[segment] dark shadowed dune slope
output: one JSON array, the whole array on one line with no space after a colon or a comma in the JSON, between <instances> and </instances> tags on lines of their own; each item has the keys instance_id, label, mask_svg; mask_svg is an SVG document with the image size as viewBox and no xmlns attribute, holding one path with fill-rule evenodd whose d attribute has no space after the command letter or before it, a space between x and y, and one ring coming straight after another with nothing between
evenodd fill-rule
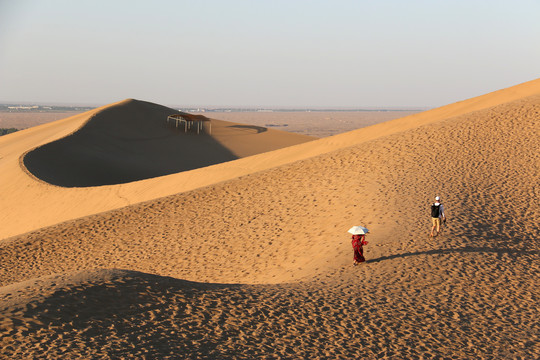
<instances>
[{"instance_id":1,"label":"dark shadowed dune slope","mask_svg":"<svg viewBox=\"0 0 540 360\"><path fill-rule=\"evenodd\" d=\"M175 127L173 123L167 124L168 115L181 113L176 110L156 104L135 100L127 100L106 108L96 114L81 128L73 134L30 151L24 158L24 165L34 176L51 184L66 187L85 187L125 183L162 176L208 166L315 139L311 137L260 128L254 130L238 124L216 120L212 121L212 133L189 131ZM276 134L283 137L284 141L275 141ZM268 130L273 134L268 137ZM226 140L235 138L233 142ZM183 114L189 117L195 115Z\"/></svg>"}]
</instances>

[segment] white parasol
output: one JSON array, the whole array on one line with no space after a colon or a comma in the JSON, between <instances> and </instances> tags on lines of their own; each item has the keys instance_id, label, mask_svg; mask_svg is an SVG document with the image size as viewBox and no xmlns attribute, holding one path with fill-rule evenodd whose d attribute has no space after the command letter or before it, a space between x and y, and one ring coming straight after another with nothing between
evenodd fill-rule
<instances>
[{"instance_id":1,"label":"white parasol","mask_svg":"<svg viewBox=\"0 0 540 360\"><path fill-rule=\"evenodd\" d=\"M361 226L353 226L352 228L348 230L348 232L354 235L361 235L366 234L370 231L366 228Z\"/></svg>"}]
</instances>

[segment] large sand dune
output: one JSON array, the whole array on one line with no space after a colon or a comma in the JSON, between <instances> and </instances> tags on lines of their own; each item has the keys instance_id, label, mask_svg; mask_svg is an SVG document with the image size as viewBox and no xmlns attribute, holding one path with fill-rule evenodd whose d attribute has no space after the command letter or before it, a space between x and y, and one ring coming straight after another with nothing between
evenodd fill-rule
<instances>
[{"instance_id":1,"label":"large sand dune","mask_svg":"<svg viewBox=\"0 0 540 360\"><path fill-rule=\"evenodd\" d=\"M147 200L115 210L84 203L89 216L57 219L67 221L4 240L0 245L0 279L2 355L15 357L260 358L538 358L540 354L538 315L539 255L538 236L539 156L540 80L535 81L420 114L344 134L191 171L120 185L75 189L53 187L28 177L27 187L42 186L43 195L36 203L65 193L104 199L107 191L127 193L131 201ZM353 267L348 228L352 225L366 225L372 232L365 265ZM435 195L441 195L447 208L448 226L440 237L429 239L429 203ZM141 188L175 186L151 200ZM67 203L50 203L50 211L61 214ZM45 133L33 139L45 142Z\"/></svg>"},{"instance_id":2,"label":"large sand dune","mask_svg":"<svg viewBox=\"0 0 540 360\"><path fill-rule=\"evenodd\" d=\"M177 193L199 188L231 179L344 148L439 121L448 118L492 107L507 102L525 97L539 92L540 82L537 80L425 112L354 131L244 158L198 169L124 184L86 188L64 188L50 185L41 181L35 181L21 165L27 152L65 137L77 131L97 113L122 104L122 102L101 108L69 118L22 131L0 138L0 171L7 176L0 177L0 186L3 190L3 195L0 199L0 209L11 209L0 213L0 239L30 231L65 221ZM237 137L229 137L229 142L223 146L235 146L237 151L245 151ZM275 142L280 145L275 135L269 143ZM260 135L256 130L251 132ZM262 151L270 149L266 146Z\"/></svg>"},{"instance_id":3,"label":"large sand dune","mask_svg":"<svg viewBox=\"0 0 540 360\"><path fill-rule=\"evenodd\" d=\"M25 155L23 159L25 167L38 178L55 185L67 187L77 187L98 186L125 183L172 174L234 160L245 157L308 141L315 138L264 128L214 120L212 126L206 124L206 130L199 133L192 131L186 132L184 126L166 121L169 115L180 113L176 110L155 104L133 100L127 100L101 110L92 115L87 123L72 135L41 146ZM184 118L192 118L196 116L183 113Z\"/></svg>"}]
</instances>

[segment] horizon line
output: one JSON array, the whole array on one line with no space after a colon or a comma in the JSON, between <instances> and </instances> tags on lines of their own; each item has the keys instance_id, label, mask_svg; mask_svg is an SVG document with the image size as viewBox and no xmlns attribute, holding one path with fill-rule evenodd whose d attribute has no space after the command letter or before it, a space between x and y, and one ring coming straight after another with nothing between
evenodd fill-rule
<instances>
[{"instance_id":1,"label":"horizon line","mask_svg":"<svg viewBox=\"0 0 540 360\"><path fill-rule=\"evenodd\" d=\"M241 112L258 111L262 112L267 111L423 111L434 108L430 106L399 106L395 105L381 106L289 106L284 106L274 105L270 106L258 105L230 105L226 106L222 105L179 105L159 104L180 110L187 110L204 112L209 111L217 112L222 111L236 111ZM114 102L105 104L99 103L53 102L35 101L0 101L0 106L47 106L70 107L76 107L95 108L114 103Z\"/></svg>"}]
</instances>

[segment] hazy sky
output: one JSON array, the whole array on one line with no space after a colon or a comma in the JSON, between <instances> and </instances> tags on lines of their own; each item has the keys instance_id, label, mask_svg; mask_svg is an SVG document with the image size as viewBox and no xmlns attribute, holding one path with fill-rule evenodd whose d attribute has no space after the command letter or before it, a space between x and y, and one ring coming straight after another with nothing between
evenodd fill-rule
<instances>
[{"instance_id":1,"label":"hazy sky","mask_svg":"<svg viewBox=\"0 0 540 360\"><path fill-rule=\"evenodd\" d=\"M107 104L127 98L135 98L167 105L291 107L436 107L479 95L540 77L540 1L452 0L339 1L275 0L150 1L124 0L0 0L0 102L36 102L90 104Z\"/></svg>"}]
</instances>

